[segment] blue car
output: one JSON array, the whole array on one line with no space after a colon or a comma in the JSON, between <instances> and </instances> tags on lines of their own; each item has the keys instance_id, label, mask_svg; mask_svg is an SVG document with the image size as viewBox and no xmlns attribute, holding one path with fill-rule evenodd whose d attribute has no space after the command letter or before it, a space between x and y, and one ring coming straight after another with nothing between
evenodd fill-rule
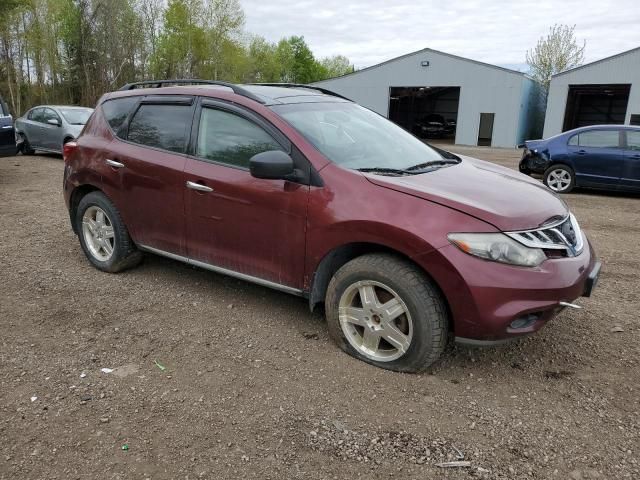
<instances>
[{"instance_id":1,"label":"blue car","mask_svg":"<svg viewBox=\"0 0 640 480\"><path fill-rule=\"evenodd\" d=\"M578 128L544 140L532 140L525 142L523 155L519 167L521 172L527 174L542 174L544 185L558 193L567 193L576 187L581 187L623 191L640 191L640 127L616 125L598 125Z\"/></svg>"}]
</instances>

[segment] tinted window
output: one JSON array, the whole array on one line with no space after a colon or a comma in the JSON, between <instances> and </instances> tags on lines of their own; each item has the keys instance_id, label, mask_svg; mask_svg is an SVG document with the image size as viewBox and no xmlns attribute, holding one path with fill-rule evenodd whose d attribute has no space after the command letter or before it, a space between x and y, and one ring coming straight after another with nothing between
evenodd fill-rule
<instances>
[{"instance_id":1,"label":"tinted window","mask_svg":"<svg viewBox=\"0 0 640 480\"><path fill-rule=\"evenodd\" d=\"M44 121L43 110L44 109L38 108L31 111L28 118L31 120L38 122L42 122Z\"/></svg>"},{"instance_id":2,"label":"tinted window","mask_svg":"<svg viewBox=\"0 0 640 480\"><path fill-rule=\"evenodd\" d=\"M629 149L632 150L640 150L640 131L627 131L627 144Z\"/></svg>"},{"instance_id":3,"label":"tinted window","mask_svg":"<svg viewBox=\"0 0 640 480\"><path fill-rule=\"evenodd\" d=\"M140 97L126 97L112 100L103 103L102 107L105 117L113 130L113 131L117 133L129 114L129 113L138 101Z\"/></svg>"},{"instance_id":4,"label":"tinted window","mask_svg":"<svg viewBox=\"0 0 640 480\"><path fill-rule=\"evenodd\" d=\"M191 126L191 105L165 105L151 104L141 106L136 112L129 125L128 140L140 144L183 154L186 142L187 134Z\"/></svg>"},{"instance_id":5,"label":"tinted window","mask_svg":"<svg viewBox=\"0 0 640 480\"><path fill-rule=\"evenodd\" d=\"M196 153L198 157L245 168L249 168L249 161L251 157L259 153L272 150L282 150L281 146L263 129L256 124L240 116L220 110L205 108L202 112L199 127L198 144Z\"/></svg>"},{"instance_id":6,"label":"tinted window","mask_svg":"<svg viewBox=\"0 0 640 480\"><path fill-rule=\"evenodd\" d=\"M613 148L617 148L619 145L619 132L616 130L593 130L585 132L579 134L579 145L585 147Z\"/></svg>"},{"instance_id":7,"label":"tinted window","mask_svg":"<svg viewBox=\"0 0 640 480\"><path fill-rule=\"evenodd\" d=\"M7 111L6 113L3 107L3 103L1 99L0 100L0 116L4 116L9 114L8 113Z\"/></svg>"}]
</instances>

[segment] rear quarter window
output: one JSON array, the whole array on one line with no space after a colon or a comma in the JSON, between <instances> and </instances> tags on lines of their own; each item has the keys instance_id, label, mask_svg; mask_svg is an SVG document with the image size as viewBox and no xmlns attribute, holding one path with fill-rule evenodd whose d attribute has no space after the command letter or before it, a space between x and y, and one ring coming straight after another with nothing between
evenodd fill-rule
<instances>
[{"instance_id":1,"label":"rear quarter window","mask_svg":"<svg viewBox=\"0 0 640 480\"><path fill-rule=\"evenodd\" d=\"M139 101L139 97L134 96L132 97L124 97L106 101L102 105L102 109L105 117L112 129L118 136L123 136L119 133L121 128L128 116L130 112Z\"/></svg>"}]
</instances>

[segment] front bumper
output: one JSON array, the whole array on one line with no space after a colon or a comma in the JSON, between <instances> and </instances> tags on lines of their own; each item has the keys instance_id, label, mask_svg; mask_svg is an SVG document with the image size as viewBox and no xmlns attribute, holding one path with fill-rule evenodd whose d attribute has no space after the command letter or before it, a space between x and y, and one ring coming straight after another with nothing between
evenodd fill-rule
<instances>
[{"instance_id":1,"label":"front bumper","mask_svg":"<svg viewBox=\"0 0 640 480\"><path fill-rule=\"evenodd\" d=\"M449 304L456 340L464 343L491 344L517 338L536 332L564 308L559 302L573 303L578 297L590 295L596 283L600 268L590 244L586 238L583 252L575 257L551 258L536 268L517 267L483 260L464 253L452 245L430 252L418 260L440 286Z\"/></svg>"}]
</instances>

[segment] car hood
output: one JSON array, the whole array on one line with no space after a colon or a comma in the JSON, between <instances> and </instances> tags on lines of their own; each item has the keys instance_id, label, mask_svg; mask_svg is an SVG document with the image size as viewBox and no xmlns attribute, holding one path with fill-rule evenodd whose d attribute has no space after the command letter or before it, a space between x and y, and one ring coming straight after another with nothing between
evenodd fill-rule
<instances>
[{"instance_id":1,"label":"car hood","mask_svg":"<svg viewBox=\"0 0 640 480\"><path fill-rule=\"evenodd\" d=\"M477 159L461 156L462 163L419 175L395 177L365 174L368 180L376 185L419 197L466 213L491 224L501 231L513 231L537 228L552 217L568 215L568 209L564 201L537 181L510 169Z\"/></svg>"}]
</instances>

